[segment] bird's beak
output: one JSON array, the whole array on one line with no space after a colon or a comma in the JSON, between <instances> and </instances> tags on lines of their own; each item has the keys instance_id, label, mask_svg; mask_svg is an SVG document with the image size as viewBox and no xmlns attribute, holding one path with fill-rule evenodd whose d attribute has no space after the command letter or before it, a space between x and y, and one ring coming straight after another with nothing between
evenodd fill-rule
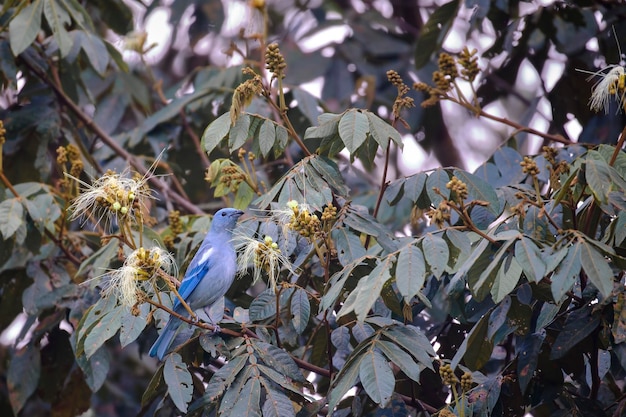
<instances>
[{"instance_id":1,"label":"bird's beak","mask_svg":"<svg viewBox=\"0 0 626 417\"><path fill-rule=\"evenodd\" d=\"M244 214L244 212L239 210L235 212L231 215L233 216L237 218L238 218Z\"/></svg>"}]
</instances>

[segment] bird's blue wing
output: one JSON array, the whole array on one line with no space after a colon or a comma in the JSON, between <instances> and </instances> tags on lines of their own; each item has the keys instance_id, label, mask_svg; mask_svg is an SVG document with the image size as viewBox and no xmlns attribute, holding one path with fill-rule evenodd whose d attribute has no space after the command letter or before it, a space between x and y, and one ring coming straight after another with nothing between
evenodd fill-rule
<instances>
[{"instance_id":1,"label":"bird's blue wing","mask_svg":"<svg viewBox=\"0 0 626 417\"><path fill-rule=\"evenodd\" d=\"M178 291L181 297L186 301L210 269L213 262L214 256L211 256L215 250L210 244L203 244L194 257L187 270L179 288ZM179 299L176 297L173 308L176 309L181 304Z\"/></svg>"}]
</instances>

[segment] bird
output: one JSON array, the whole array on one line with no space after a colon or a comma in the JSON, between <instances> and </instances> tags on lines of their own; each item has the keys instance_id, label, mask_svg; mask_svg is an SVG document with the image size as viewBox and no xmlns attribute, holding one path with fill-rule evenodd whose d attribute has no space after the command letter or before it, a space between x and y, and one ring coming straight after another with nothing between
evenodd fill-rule
<instances>
[{"instance_id":1,"label":"bird","mask_svg":"<svg viewBox=\"0 0 626 417\"><path fill-rule=\"evenodd\" d=\"M181 297L193 311L203 308L207 311L215 303L221 300L232 284L237 270L236 253L232 240L233 231L240 216L244 212L233 208L223 208L216 212L213 218L210 229L188 267L178 290ZM169 320L161 333L149 351L151 357L157 356L159 360L163 359L170 347L182 322L178 317L170 316ZM177 297L173 306L173 311L182 315L188 315L187 311Z\"/></svg>"}]
</instances>

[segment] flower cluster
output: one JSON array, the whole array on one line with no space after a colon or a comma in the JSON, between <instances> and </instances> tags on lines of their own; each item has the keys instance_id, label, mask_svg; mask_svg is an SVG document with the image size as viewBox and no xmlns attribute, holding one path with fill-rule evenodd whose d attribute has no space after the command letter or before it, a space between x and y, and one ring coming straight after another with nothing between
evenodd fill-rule
<instances>
[{"instance_id":1,"label":"flower cluster","mask_svg":"<svg viewBox=\"0 0 626 417\"><path fill-rule=\"evenodd\" d=\"M83 186L80 194L74 200L70 208L72 212L71 220L92 215L98 223L103 220L108 224L113 220L139 223L143 222L142 210L145 206L145 200L153 197L151 191L147 185L147 178L136 175L130 178L109 170L101 177L97 179L90 185L67 173L66 176L75 180Z\"/></svg>"},{"instance_id":2,"label":"flower cluster","mask_svg":"<svg viewBox=\"0 0 626 417\"><path fill-rule=\"evenodd\" d=\"M119 269L112 271L109 275L110 279L102 291L102 296L108 296L113 295L117 297L121 304L126 306L131 307L141 301L140 297L153 287L156 279L161 270L168 274L176 274L176 265L174 259L170 253L158 247L153 247L148 249L141 247L132 252L126 259L123 265Z\"/></svg>"},{"instance_id":3,"label":"flower cluster","mask_svg":"<svg viewBox=\"0 0 626 417\"><path fill-rule=\"evenodd\" d=\"M57 153L57 157L56 162L65 172L69 172L70 176L77 178L80 176L84 168L84 165L78 148L74 144L69 144L66 146L59 146L56 151ZM59 182L59 186L63 189L70 191L71 189L71 183L68 178L62 178ZM71 190L74 192L77 190Z\"/></svg>"},{"instance_id":4,"label":"flower cluster","mask_svg":"<svg viewBox=\"0 0 626 417\"><path fill-rule=\"evenodd\" d=\"M232 124L235 124L247 106L252 102L253 98L262 92L262 81L260 75L256 74L251 68L244 68L241 72L251 77L236 87L236 88L233 94L232 103L230 109L230 119Z\"/></svg>"},{"instance_id":5,"label":"flower cluster","mask_svg":"<svg viewBox=\"0 0 626 417\"><path fill-rule=\"evenodd\" d=\"M410 89L404 82L400 75L394 70L388 70L386 73L388 79L391 84L397 87L398 93L393 105L392 109L392 113L396 119L400 119L400 113L403 108L411 108L415 106L413 98L406 96Z\"/></svg>"},{"instance_id":6,"label":"flower cluster","mask_svg":"<svg viewBox=\"0 0 626 417\"><path fill-rule=\"evenodd\" d=\"M265 236L262 241L245 236L238 236L237 238L242 242L238 246L244 247L238 258L238 269L240 274L246 271L249 265L253 264L253 282L260 280L263 273L267 274L269 287L275 289L278 278L282 268L286 268L290 273L295 273L293 266L286 255L282 253L277 244L270 236Z\"/></svg>"},{"instance_id":7,"label":"flower cluster","mask_svg":"<svg viewBox=\"0 0 626 417\"><path fill-rule=\"evenodd\" d=\"M450 190L454 195L452 196L454 200L458 202L458 203L462 203L468 196L468 192L467 185L462 181L456 177L452 177L450 181L446 184L446 188Z\"/></svg>"},{"instance_id":8,"label":"flower cluster","mask_svg":"<svg viewBox=\"0 0 626 417\"><path fill-rule=\"evenodd\" d=\"M434 87L422 82L418 82L414 83L413 88L418 91L422 91L430 97L423 101L421 107L428 107L434 105L439 101L447 97L449 93L455 85L455 80L458 78L471 83L475 80L479 72L478 59L476 55L477 51L465 47L456 59L452 56L444 52L440 54L438 61L438 70L434 71L432 75L432 80Z\"/></svg>"},{"instance_id":9,"label":"flower cluster","mask_svg":"<svg viewBox=\"0 0 626 417\"><path fill-rule=\"evenodd\" d=\"M433 209L429 210L426 214L436 226L441 230L444 226L445 222L447 222L451 219L450 212L450 208L446 200L442 200L439 204L437 209Z\"/></svg>"},{"instance_id":10,"label":"flower cluster","mask_svg":"<svg viewBox=\"0 0 626 417\"><path fill-rule=\"evenodd\" d=\"M534 176L538 175L540 171L536 163L531 157L527 156L526 155L520 163L520 165L522 168L523 173L528 174L532 176Z\"/></svg>"},{"instance_id":11,"label":"flower cluster","mask_svg":"<svg viewBox=\"0 0 626 417\"><path fill-rule=\"evenodd\" d=\"M6 141L6 130L5 128L2 120L0 120L0 145L4 144Z\"/></svg>"},{"instance_id":12,"label":"flower cluster","mask_svg":"<svg viewBox=\"0 0 626 417\"><path fill-rule=\"evenodd\" d=\"M454 373L454 372L449 364L442 364L439 369L439 373L441 378L444 385L450 385L459 382L458 379Z\"/></svg>"},{"instance_id":13,"label":"flower cluster","mask_svg":"<svg viewBox=\"0 0 626 417\"><path fill-rule=\"evenodd\" d=\"M272 43L267 46L265 55L266 67L271 73L272 71L274 77L281 79L285 77L286 62L281 52L277 43Z\"/></svg>"},{"instance_id":14,"label":"flower cluster","mask_svg":"<svg viewBox=\"0 0 626 417\"><path fill-rule=\"evenodd\" d=\"M315 213L311 213L305 205L299 205L296 201L292 200L287 203L292 212L291 219L288 225L289 228L297 232L304 237L313 237L320 231L321 221Z\"/></svg>"},{"instance_id":15,"label":"flower cluster","mask_svg":"<svg viewBox=\"0 0 626 417\"><path fill-rule=\"evenodd\" d=\"M590 100L590 108L598 113L603 109L607 114L609 110L610 98L614 96L618 103L618 112L621 110L626 110L626 103L624 99L626 96L626 71L624 67L616 65L612 67L608 73L604 74L601 72L594 73L592 76L599 76L602 74L602 79L597 82L593 88Z\"/></svg>"},{"instance_id":16,"label":"flower cluster","mask_svg":"<svg viewBox=\"0 0 626 417\"><path fill-rule=\"evenodd\" d=\"M461 386L461 390L464 392L468 392L471 388L473 384L473 378L471 373L466 371L461 377L461 381L460 382Z\"/></svg>"}]
</instances>

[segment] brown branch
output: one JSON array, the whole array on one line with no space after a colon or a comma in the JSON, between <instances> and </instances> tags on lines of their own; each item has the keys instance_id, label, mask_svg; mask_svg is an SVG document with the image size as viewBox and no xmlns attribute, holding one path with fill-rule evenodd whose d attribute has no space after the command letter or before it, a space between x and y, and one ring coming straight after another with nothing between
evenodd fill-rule
<instances>
[{"instance_id":1,"label":"brown branch","mask_svg":"<svg viewBox=\"0 0 626 417\"><path fill-rule=\"evenodd\" d=\"M144 301L157 308L164 310L172 316L177 318L186 323L207 330L215 332L217 327L203 322L195 321L182 315L163 305L148 298L147 297ZM330 378L331 374L329 370L317 366L292 355L288 352L291 357L296 363L301 368L319 375ZM255 333L247 329L244 329L240 332L225 328L219 328L219 333L220 333L235 337L241 337L246 336L257 339L260 338Z\"/></svg>"},{"instance_id":2,"label":"brown branch","mask_svg":"<svg viewBox=\"0 0 626 417\"><path fill-rule=\"evenodd\" d=\"M202 210L170 188L168 184L163 181L158 177L147 175L148 171L139 160L138 158L128 152L109 135L66 94L61 87L51 80L45 72L31 61L29 57L24 54L20 56L21 60L29 69L34 74L50 87L58 97L76 116L80 121L118 155L127 161L136 171L142 175L146 175L148 179L154 186L160 190L165 197L170 199L190 213L197 214L203 214Z\"/></svg>"}]
</instances>

